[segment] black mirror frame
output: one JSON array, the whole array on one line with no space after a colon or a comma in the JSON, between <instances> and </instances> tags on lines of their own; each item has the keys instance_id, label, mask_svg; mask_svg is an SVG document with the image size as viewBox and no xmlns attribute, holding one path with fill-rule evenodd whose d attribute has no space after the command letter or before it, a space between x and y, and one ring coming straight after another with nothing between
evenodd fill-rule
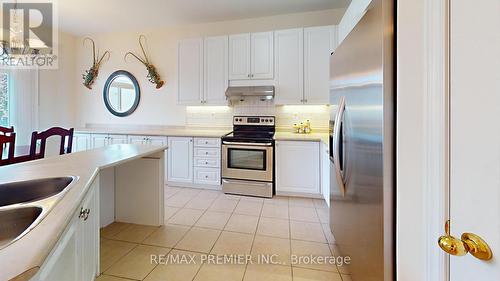
<instances>
[{"instance_id":1,"label":"black mirror frame","mask_svg":"<svg viewBox=\"0 0 500 281\"><path fill-rule=\"evenodd\" d=\"M137 80L134 75L127 71L123 70L119 70L114 72L110 75L106 81L103 91L103 97L105 105L109 112L116 116L120 117L124 117L128 116L134 112L137 108L139 104L140 100L141 93L139 85ZM132 82L136 91L136 95L134 103L130 109L125 112L116 112L110 104L107 95L110 86L115 77L120 75L123 75L128 77Z\"/></svg>"}]
</instances>

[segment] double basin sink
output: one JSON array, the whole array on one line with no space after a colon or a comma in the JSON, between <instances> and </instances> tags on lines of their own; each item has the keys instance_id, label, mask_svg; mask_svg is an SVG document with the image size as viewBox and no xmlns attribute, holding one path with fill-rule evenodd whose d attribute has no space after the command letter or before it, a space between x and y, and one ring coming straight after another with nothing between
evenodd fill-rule
<instances>
[{"instance_id":1,"label":"double basin sink","mask_svg":"<svg viewBox=\"0 0 500 281\"><path fill-rule=\"evenodd\" d=\"M52 178L40 179L0 184L0 250L17 240L34 228L47 214L69 188L72 182L76 180L76 177L56 177Z\"/></svg>"}]
</instances>

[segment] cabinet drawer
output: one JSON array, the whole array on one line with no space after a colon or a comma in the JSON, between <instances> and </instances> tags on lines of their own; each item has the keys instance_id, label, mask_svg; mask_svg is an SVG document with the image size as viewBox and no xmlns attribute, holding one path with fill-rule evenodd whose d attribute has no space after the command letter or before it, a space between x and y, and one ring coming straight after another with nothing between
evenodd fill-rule
<instances>
[{"instance_id":1,"label":"cabinet drawer","mask_svg":"<svg viewBox=\"0 0 500 281\"><path fill-rule=\"evenodd\" d=\"M194 156L197 157L220 157L220 149L218 148L209 148L199 147L195 147L194 150Z\"/></svg>"},{"instance_id":2,"label":"cabinet drawer","mask_svg":"<svg viewBox=\"0 0 500 281\"><path fill-rule=\"evenodd\" d=\"M220 162L219 158L209 158L199 157L195 157L194 162L194 166L197 167L205 167L216 168L220 167Z\"/></svg>"},{"instance_id":3,"label":"cabinet drawer","mask_svg":"<svg viewBox=\"0 0 500 281\"><path fill-rule=\"evenodd\" d=\"M220 147L220 139L216 138L195 138L194 141L195 142L194 144L195 146L204 147Z\"/></svg>"},{"instance_id":4,"label":"cabinet drawer","mask_svg":"<svg viewBox=\"0 0 500 281\"><path fill-rule=\"evenodd\" d=\"M220 169L216 168L203 168L195 167L194 170L194 181L195 183L204 184L216 185L220 185Z\"/></svg>"}]
</instances>

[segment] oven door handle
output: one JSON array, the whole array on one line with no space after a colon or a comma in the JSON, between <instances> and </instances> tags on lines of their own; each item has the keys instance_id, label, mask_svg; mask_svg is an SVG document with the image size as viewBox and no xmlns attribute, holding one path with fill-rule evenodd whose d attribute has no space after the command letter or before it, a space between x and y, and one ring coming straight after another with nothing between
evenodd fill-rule
<instances>
[{"instance_id":1,"label":"oven door handle","mask_svg":"<svg viewBox=\"0 0 500 281\"><path fill-rule=\"evenodd\" d=\"M222 179L223 184L224 183L235 184L239 184L243 183L246 185L258 186L265 187L273 184L271 183L273 182L260 182L262 183L256 182L244 181L238 180L234 180Z\"/></svg>"},{"instance_id":2,"label":"oven door handle","mask_svg":"<svg viewBox=\"0 0 500 281\"><path fill-rule=\"evenodd\" d=\"M233 142L223 141L222 144L231 145L251 146L272 146L273 144L271 142L267 143L253 143L237 142Z\"/></svg>"}]
</instances>

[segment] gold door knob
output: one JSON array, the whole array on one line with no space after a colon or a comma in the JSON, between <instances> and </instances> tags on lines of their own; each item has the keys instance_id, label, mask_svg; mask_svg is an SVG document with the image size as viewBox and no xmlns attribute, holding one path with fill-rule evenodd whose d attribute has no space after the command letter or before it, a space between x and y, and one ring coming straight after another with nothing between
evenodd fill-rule
<instances>
[{"instance_id":1,"label":"gold door knob","mask_svg":"<svg viewBox=\"0 0 500 281\"><path fill-rule=\"evenodd\" d=\"M462 234L461 239L456 238L450 235L449 230L449 221L447 221L445 227L446 235L439 238L438 243L441 249L450 255L463 256L469 253L475 257L481 260L490 260L492 257L492 252L490 248L486 242L480 237L472 233L466 233Z\"/></svg>"}]
</instances>

